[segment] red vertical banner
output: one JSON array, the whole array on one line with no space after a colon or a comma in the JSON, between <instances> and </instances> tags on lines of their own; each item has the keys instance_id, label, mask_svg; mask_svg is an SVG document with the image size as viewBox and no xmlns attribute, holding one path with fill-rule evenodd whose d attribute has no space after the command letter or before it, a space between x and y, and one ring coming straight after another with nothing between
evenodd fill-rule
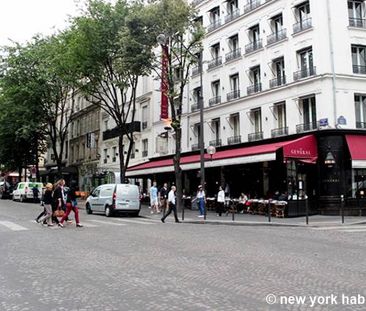
<instances>
[{"instance_id":1,"label":"red vertical banner","mask_svg":"<svg viewBox=\"0 0 366 311\"><path fill-rule=\"evenodd\" d=\"M169 88L168 77L168 47L162 45L162 63L161 84L161 116L160 114L161 119L168 119L168 92Z\"/></svg>"}]
</instances>

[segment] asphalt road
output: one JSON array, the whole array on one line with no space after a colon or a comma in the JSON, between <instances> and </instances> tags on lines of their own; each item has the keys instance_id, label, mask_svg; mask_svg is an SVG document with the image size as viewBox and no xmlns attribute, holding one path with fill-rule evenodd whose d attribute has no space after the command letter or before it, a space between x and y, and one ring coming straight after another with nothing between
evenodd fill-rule
<instances>
[{"instance_id":1,"label":"asphalt road","mask_svg":"<svg viewBox=\"0 0 366 311\"><path fill-rule=\"evenodd\" d=\"M86 227L77 229L74 223L61 228L47 228L32 221L41 210L39 204L21 203L4 200L0 202L0 310L32 310L36 311L65 310L195 310L254 310L366 310L365 270L366 246L366 226L318 229L312 228L233 226L194 224L175 224L172 216L164 225L157 219L116 217L110 218L100 215L87 215L81 210L81 221Z\"/></svg>"}]
</instances>

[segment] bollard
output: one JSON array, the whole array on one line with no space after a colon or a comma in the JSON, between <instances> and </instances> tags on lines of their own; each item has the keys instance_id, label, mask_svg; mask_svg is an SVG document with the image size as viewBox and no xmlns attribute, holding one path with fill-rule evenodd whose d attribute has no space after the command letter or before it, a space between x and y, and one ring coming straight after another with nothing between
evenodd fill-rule
<instances>
[{"instance_id":1,"label":"bollard","mask_svg":"<svg viewBox=\"0 0 366 311\"><path fill-rule=\"evenodd\" d=\"M344 224L344 195L341 195L341 214L342 224Z\"/></svg>"},{"instance_id":2,"label":"bollard","mask_svg":"<svg viewBox=\"0 0 366 311\"><path fill-rule=\"evenodd\" d=\"M232 221L235 221L235 212L234 203L231 204L233 204L232 207Z\"/></svg>"},{"instance_id":3,"label":"bollard","mask_svg":"<svg viewBox=\"0 0 366 311\"><path fill-rule=\"evenodd\" d=\"M309 212L308 199L305 200L306 215L306 225L310 224L309 223Z\"/></svg>"},{"instance_id":4,"label":"bollard","mask_svg":"<svg viewBox=\"0 0 366 311\"><path fill-rule=\"evenodd\" d=\"M271 200L268 200L268 222L271 222Z\"/></svg>"},{"instance_id":5,"label":"bollard","mask_svg":"<svg viewBox=\"0 0 366 311\"><path fill-rule=\"evenodd\" d=\"M182 209L182 221L184 221L184 217L185 207L185 202L183 202Z\"/></svg>"}]
</instances>

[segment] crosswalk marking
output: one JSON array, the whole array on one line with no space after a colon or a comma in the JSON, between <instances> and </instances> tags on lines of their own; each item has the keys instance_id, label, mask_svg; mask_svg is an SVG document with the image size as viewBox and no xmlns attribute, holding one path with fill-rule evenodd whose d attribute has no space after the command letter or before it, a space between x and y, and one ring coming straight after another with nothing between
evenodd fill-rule
<instances>
[{"instance_id":1,"label":"crosswalk marking","mask_svg":"<svg viewBox=\"0 0 366 311\"><path fill-rule=\"evenodd\" d=\"M85 223L83 220L82 225L87 228L91 228L100 227L98 225L86 222Z\"/></svg>"},{"instance_id":2,"label":"crosswalk marking","mask_svg":"<svg viewBox=\"0 0 366 311\"><path fill-rule=\"evenodd\" d=\"M151 221L151 219L149 223L148 219L146 222L145 220L143 221L128 219L126 219L116 218L115 220L122 222L133 223L138 224L151 225L155 225L156 223L156 221Z\"/></svg>"},{"instance_id":3,"label":"crosswalk marking","mask_svg":"<svg viewBox=\"0 0 366 311\"><path fill-rule=\"evenodd\" d=\"M94 220L88 220L90 221L98 223L111 225L120 226L125 226L126 224L117 223L108 221Z\"/></svg>"},{"instance_id":4,"label":"crosswalk marking","mask_svg":"<svg viewBox=\"0 0 366 311\"><path fill-rule=\"evenodd\" d=\"M366 228L362 229L349 229L341 230L342 232L346 232L350 233L355 232L366 232Z\"/></svg>"},{"instance_id":5,"label":"crosswalk marking","mask_svg":"<svg viewBox=\"0 0 366 311\"><path fill-rule=\"evenodd\" d=\"M28 229L15 223L8 221L0 221L0 225L2 225L14 231L21 231L28 230Z\"/></svg>"},{"instance_id":6,"label":"crosswalk marking","mask_svg":"<svg viewBox=\"0 0 366 311\"><path fill-rule=\"evenodd\" d=\"M358 225L360 226L354 225L350 225L348 226L342 226L344 227L339 226L325 227L321 227L313 228L311 229L318 230L338 230L355 229L365 229L366 231L366 225Z\"/></svg>"}]
</instances>

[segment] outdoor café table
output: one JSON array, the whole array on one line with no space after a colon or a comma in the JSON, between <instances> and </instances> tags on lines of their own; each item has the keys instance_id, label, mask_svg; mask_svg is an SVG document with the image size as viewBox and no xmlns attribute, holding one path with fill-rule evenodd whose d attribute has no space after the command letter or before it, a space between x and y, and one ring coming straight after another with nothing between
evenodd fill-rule
<instances>
[{"instance_id":1,"label":"outdoor caf\u00e9 table","mask_svg":"<svg viewBox=\"0 0 366 311\"><path fill-rule=\"evenodd\" d=\"M265 215L266 213L267 208L268 204L268 200L259 200L258 203L258 214L261 215Z\"/></svg>"},{"instance_id":2,"label":"outdoor caf\u00e9 table","mask_svg":"<svg viewBox=\"0 0 366 311\"><path fill-rule=\"evenodd\" d=\"M285 216L285 211L287 204L287 202L285 201L278 201L276 205L275 204L276 210L276 217L280 218L284 218Z\"/></svg>"}]
</instances>

